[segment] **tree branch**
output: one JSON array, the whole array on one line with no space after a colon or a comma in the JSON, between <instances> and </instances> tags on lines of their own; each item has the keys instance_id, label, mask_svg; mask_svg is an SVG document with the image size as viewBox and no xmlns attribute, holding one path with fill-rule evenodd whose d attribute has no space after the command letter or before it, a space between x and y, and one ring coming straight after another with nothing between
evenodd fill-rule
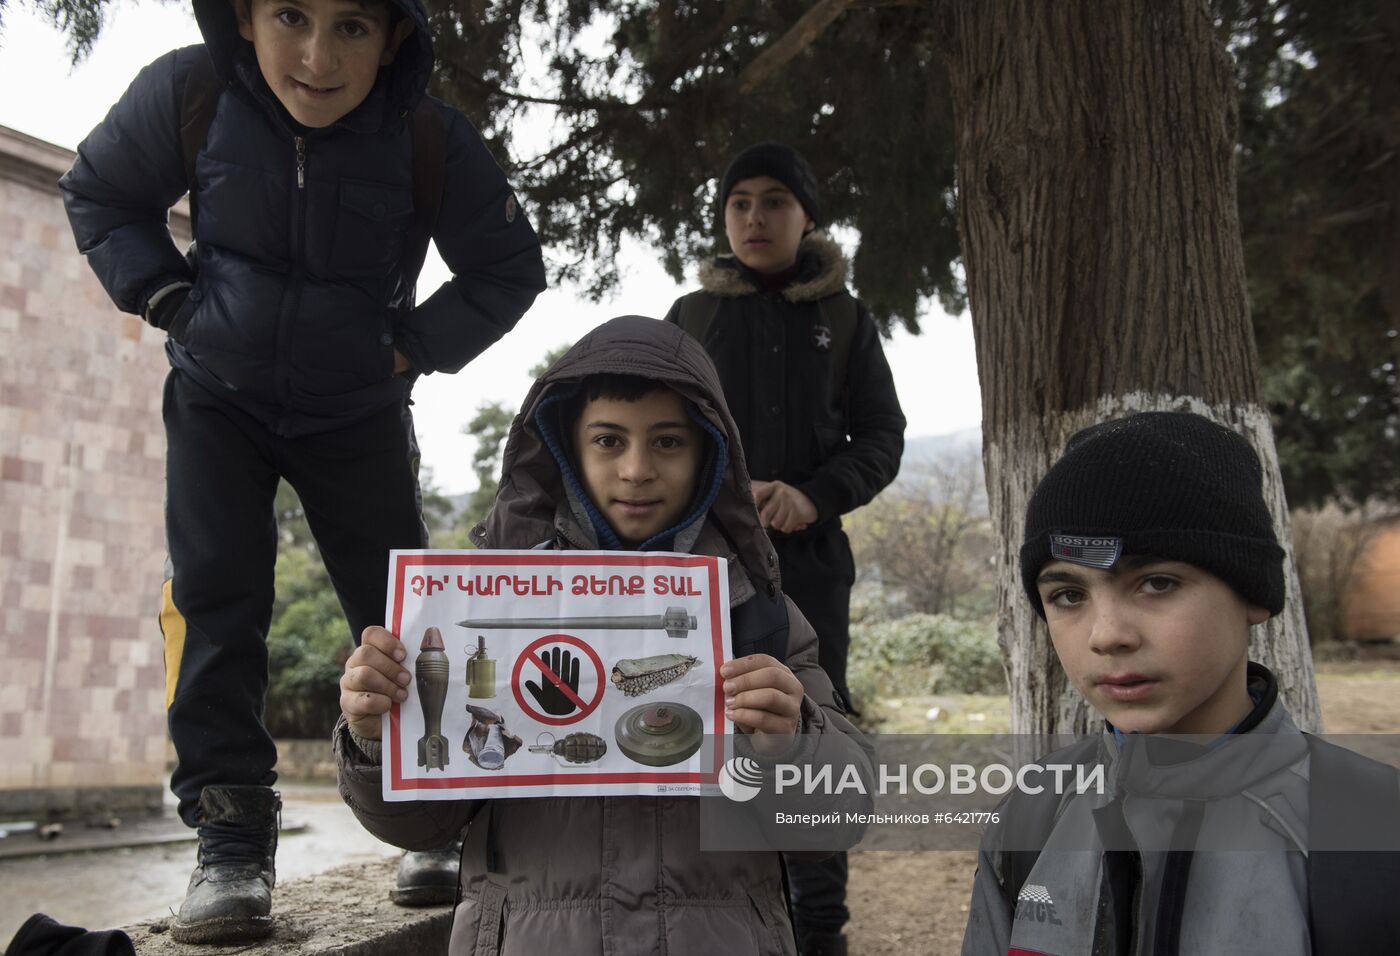
<instances>
[{"instance_id":1,"label":"tree branch","mask_svg":"<svg viewBox=\"0 0 1400 956\"><path fill-rule=\"evenodd\" d=\"M643 104L612 100L554 98L537 96L506 88L477 76L466 75L462 78L473 83L490 93L518 102L546 105L573 110L613 111L638 109Z\"/></svg>"},{"instance_id":2,"label":"tree branch","mask_svg":"<svg viewBox=\"0 0 1400 956\"><path fill-rule=\"evenodd\" d=\"M770 78L776 72L814 42L831 23L851 6L854 0L818 0L783 36L763 50L741 73L738 86L740 95L747 95Z\"/></svg>"}]
</instances>

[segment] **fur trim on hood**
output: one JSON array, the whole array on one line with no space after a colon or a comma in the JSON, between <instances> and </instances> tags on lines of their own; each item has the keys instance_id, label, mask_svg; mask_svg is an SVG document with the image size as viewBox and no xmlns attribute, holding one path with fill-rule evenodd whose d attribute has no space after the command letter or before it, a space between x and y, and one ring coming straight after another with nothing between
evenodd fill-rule
<instances>
[{"instance_id":1,"label":"fur trim on hood","mask_svg":"<svg viewBox=\"0 0 1400 956\"><path fill-rule=\"evenodd\" d=\"M691 553L720 555L730 560L730 602L736 605L751 597L760 585L772 596L781 588L776 552L760 524L737 427L725 402L715 367L701 345L675 325L638 315L612 319L586 335L533 384L510 428L503 455L501 485L489 516L470 533L474 545L495 549L525 549L547 545L589 548L596 539L572 507L566 475L549 443L553 437L541 432L538 413L587 377L600 374L624 374L656 380L680 393L703 419L702 425L722 439L728 453L720 460L722 471Z\"/></svg>"},{"instance_id":2,"label":"fur trim on hood","mask_svg":"<svg viewBox=\"0 0 1400 956\"><path fill-rule=\"evenodd\" d=\"M781 297L792 303L816 301L844 290L849 270L848 261L838 244L824 233L815 230L802 240L798 254L799 267L796 279L781 291ZM751 273L733 254L719 256L700 265L699 280L703 290L719 297L736 298L759 292L759 285Z\"/></svg>"}]
</instances>

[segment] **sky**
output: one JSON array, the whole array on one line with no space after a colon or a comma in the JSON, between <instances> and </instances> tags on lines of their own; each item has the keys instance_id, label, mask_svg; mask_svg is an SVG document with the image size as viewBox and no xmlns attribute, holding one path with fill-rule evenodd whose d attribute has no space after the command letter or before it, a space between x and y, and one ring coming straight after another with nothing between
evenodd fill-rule
<instances>
[{"instance_id":1,"label":"sky","mask_svg":"<svg viewBox=\"0 0 1400 956\"><path fill-rule=\"evenodd\" d=\"M616 297L596 305L567 285L546 290L512 332L457 374L424 376L415 387L415 421L424 462L438 488L449 494L466 492L476 484L469 464L474 443L461 430L481 403L500 400L516 410L531 382L527 372L551 348L574 341L605 319L624 314L664 315L676 297L696 288L693 269L679 286L661 269L658 252L633 242L622 253L625 278ZM71 68L62 33L20 2L7 5L0 34L0 124L71 150L103 116L141 67L169 49L201 41L188 4L114 2L106 27L88 59ZM907 437L939 435L980 426L981 412L970 316L948 316L934 303L929 303L917 337L900 330L884 344L908 422ZM418 285L424 297L449 276L440 259L431 251Z\"/></svg>"}]
</instances>

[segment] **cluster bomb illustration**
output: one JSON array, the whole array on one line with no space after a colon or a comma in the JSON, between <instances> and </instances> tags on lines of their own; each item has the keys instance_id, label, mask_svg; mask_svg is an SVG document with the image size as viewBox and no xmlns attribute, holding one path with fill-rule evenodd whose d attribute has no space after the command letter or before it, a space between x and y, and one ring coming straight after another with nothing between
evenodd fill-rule
<instances>
[{"instance_id":1,"label":"cluster bomb illustration","mask_svg":"<svg viewBox=\"0 0 1400 956\"><path fill-rule=\"evenodd\" d=\"M693 656L674 654L666 654L637 659L621 659L612 667L611 682L627 696L635 697L678 679L699 663L699 659Z\"/></svg>"}]
</instances>

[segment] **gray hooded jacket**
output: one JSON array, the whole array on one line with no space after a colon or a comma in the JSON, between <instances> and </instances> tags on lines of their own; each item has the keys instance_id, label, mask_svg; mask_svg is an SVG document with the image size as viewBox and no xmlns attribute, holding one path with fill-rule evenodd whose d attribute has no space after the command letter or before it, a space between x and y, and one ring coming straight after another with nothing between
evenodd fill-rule
<instances>
[{"instance_id":1,"label":"gray hooded jacket","mask_svg":"<svg viewBox=\"0 0 1400 956\"><path fill-rule=\"evenodd\" d=\"M399 846L422 849L443 846L469 825L463 860L461 901L456 909L449 950L455 956L494 954L641 956L645 954L791 954L795 950L784 900L779 855L771 851L700 851L700 797L587 797L421 803L387 803L381 799L381 772L352 741L342 719L334 737L341 793L362 823L378 837ZM682 394L727 447L708 508L676 536L676 548L692 537L691 553L723 555L728 561L735 656L770 646L772 637L786 634L779 653L805 688L801 717L804 735L845 735L860 746L850 748L868 762L865 742L839 709L829 679L817 664L816 634L790 601L782 598L775 554L758 520L736 428L724 402L713 366L699 344L676 327L649 318L615 318L587 335L534 384L512 426L505 449L500 491L489 518L473 532L478 545L491 548L593 548L596 534L578 515L559 465L540 430L537 411L586 376L607 372L660 380ZM748 609L782 600L787 611L778 632L747 633Z\"/></svg>"},{"instance_id":2,"label":"gray hooded jacket","mask_svg":"<svg viewBox=\"0 0 1400 956\"><path fill-rule=\"evenodd\" d=\"M1053 828L1013 906L1003 891L1005 851L1029 849L1011 845L1009 813L984 833L962 954L966 956L1005 956L1008 952L1066 956L1161 956L1202 953L1310 956L1306 858L1308 809L1308 744L1278 699L1272 674L1251 664L1251 691L1258 699L1248 732L1226 737L1213 746L1169 753L1173 741L1107 734L1100 741L1098 759L1105 771L1106 791L1064 797Z\"/></svg>"}]
</instances>

